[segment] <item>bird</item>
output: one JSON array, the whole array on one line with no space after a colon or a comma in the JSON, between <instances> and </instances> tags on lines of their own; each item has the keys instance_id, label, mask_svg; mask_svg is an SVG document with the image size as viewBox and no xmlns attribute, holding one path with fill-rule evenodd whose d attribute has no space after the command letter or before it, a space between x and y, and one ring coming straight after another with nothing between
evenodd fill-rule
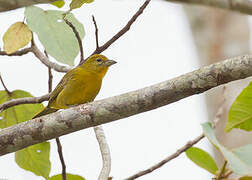
<instances>
[{"instance_id":1,"label":"bird","mask_svg":"<svg viewBox=\"0 0 252 180\"><path fill-rule=\"evenodd\" d=\"M42 116L55 112L60 109L66 109L77 105L82 104L93 101L99 92L102 84L102 81L108 70L110 66L118 62L110 60L105 56L101 54L94 54L88 58L85 62L69 71L65 74L54 90L52 92L49 97L48 105L41 111L34 116L33 119Z\"/></svg>"}]
</instances>

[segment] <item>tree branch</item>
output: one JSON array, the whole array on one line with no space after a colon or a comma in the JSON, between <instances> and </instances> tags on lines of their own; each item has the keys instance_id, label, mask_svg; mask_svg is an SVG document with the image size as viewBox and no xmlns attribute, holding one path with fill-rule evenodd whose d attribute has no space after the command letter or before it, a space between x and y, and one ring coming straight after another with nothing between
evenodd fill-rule
<instances>
[{"instance_id":1,"label":"tree branch","mask_svg":"<svg viewBox=\"0 0 252 180\"><path fill-rule=\"evenodd\" d=\"M173 159L174 159L191 147L196 144L202 139L205 137L203 133L202 135L201 135L193 140L194 141L190 141L185 145L179 149L173 154L167 157L163 160L147 169L139 172L137 174L133 175L128 178L124 179L127 180L133 180L142 176L150 173L157 169L162 167L163 165L167 163ZM226 88L227 87L223 86L223 92L222 90L223 98L221 102L213 120L213 128L215 128L222 116L224 112L225 105L226 100L225 96ZM230 174L226 175L229 176L229 175Z\"/></svg>"},{"instance_id":2,"label":"tree branch","mask_svg":"<svg viewBox=\"0 0 252 180\"><path fill-rule=\"evenodd\" d=\"M35 44L32 44L31 48L31 52L33 52L36 57L45 65L48 67L52 68L53 69L58 72L67 72L72 69L71 67L67 66L63 66L56 63L50 61L38 48Z\"/></svg>"},{"instance_id":3,"label":"tree branch","mask_svg":"<svg viewBox=\"0 0 252 180\"><path fill-rule=\"evenodd\" d=\"M9 96L11 95L11 93L7 88L2 78L1 73L0 76L0 80L3 86L5 91L6 91Z\"/></svg>"},{"instance_id":4,"label":"tree branch","mask_svg":"<svg viewBox=\"0 0 252 180\"><path fill-rule=\"evenodd\" d=\"M97 126L93 128L96 135L97 140L99 144L100 149L102 157L103 163L102 169L99 175L99 176L98 180L108 180L111 169L111 157L109 148L108 143L107 143L105 134L103 129L102 126Z\"/></svg>"},{"instance_id":5,"label":"tree branch","mask_svg":"<svg viewBox=\"0 0 252 180\"><path fill-rule=\"evenodd\" d=\"M23 7L41 3L50 3L58 0L7 0L9 1L4 0L0 0L0 12L7 11Z\"/></svg>"},{"instance_id":6,"label":"tree branch","mask_svg":"<svg viewBox=\"0 0 252 180\"><path fill-rule=\"evenodd\" d=\"M59 138L57 136L56 140L58 152L62 167L62 180L66 180L67 179L66 176L66 167L63 154L62 150L62 146Z\"/></svg>"},{"instance_id":7,"label":"tree branch","mask_svg":"<svg viewBox=\"0 0 252 180\"><path fill-rule=\"evenodd\" d=\"M80 53L80 64L84 62L84 58L83 47L81 38L77 30L71 22L69 21L64 17L65 18L63 18L67 25L71 28L75 35L79 45Z\"/></svg>"},{"instance_id":8,"label":"tree branch","mask_svg":"<svg viewBox=\"0 0 252 180\"><path fill-rule=\"evenodd\" d=\"M32 51L31 47L27 47L29 48L25 48L23 49L10 54L8 54L4 51L0 51L0 55L11 56L21 56L26 54Z\"/></svg>"},{"instance_id":9,"label":"tree branch","mask_svg":"<svg viewBox=\"0 0 252 180\"><path fill-rule=\"evenodd\" d=\"M28 121L6 128L0 131L0 155L2 155L13 152L34 144L38 143L73 132L124 118L144 112L152 110L157 108L180 100L193 95L202 93L210 89L235 80L246 78L252 76L252 55L244 55L228 59L222 62L203 67L198 70L191 72L170 80L166 81L138 90L120 95L74 107L58 112L54 113Z\"/></svg>"},{"instance_id":10,"label":"tree branch","mask_svg":"<svg viewBox=\"0 0 252 180\"><path fill-rule=\"evenodd\" d=\"M95 33L96 45L96 50L99 49L99 40L98 29L96 21L94 15L92 15L92 19L94 24L95 29Z\"/></svg>"},{"instance_id":11,"label":"tree branch","mask_svg":"<svg viewBox=\"0 0 252 180\"><path fill-rule=\"evenodd\" d=\"M168 0L166 1L173 2L183 3L201 5L208 6L225 9L228 10L236 11L242 13L252 15L252 1L248 0Z\"/></svg>"},{"instance_id":12,"label":"tree branch","mask_svg":"<svg viewBox=\"0 0 252 180\"><path fill-rule=\"evenodd\" d=\"M96 50L91 54L99 54L105 50L113 43L129 30L131 26L135 21L143 12L144 10L147 6L151 0L146 0L144 3L139 9L132 17L124 27L116 34L109 40L103 45L98 48L96 48Z\"/></svg>"},{"instance_id":13,"label":"tree branch","mask_svg":"<svg viewBox=\"0 0 252 180\"><path fill-rule=\"evenodd\" d=\"M163 160L151 167L145 170L141 171L138 173L125 179L126 180L133 180L149 173L150 173L155 170L161 167L168 162L173 159L174 159L191 147L196 144L202 139L205 137L203 133L202 135L199 136L193 140L188 142L182 147L179 149L173 154L169 156Z\"/></svg>"},{"instance_id":14,"label":"tree branch","mask_svg":"<svg viewBox=\"0 0 252 180\"><path fill-rule=\"evenodd\" d=\"M39 97L30 97L15 99L13 99L4 103L0 105L0 112L1 112L6 109L13 106L21 104L33 104L40 103L49 99L49 94L44 95Z\"/></svg>"}]
</instances>

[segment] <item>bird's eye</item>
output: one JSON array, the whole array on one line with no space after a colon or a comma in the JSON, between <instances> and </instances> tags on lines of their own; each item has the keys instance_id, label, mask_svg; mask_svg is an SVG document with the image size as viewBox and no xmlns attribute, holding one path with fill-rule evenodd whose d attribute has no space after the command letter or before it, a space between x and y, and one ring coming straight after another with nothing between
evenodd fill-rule
<instances>
[{"instance_id":1,"label":"bird's eye","mask_svg":"<svg viewBox=\"0 0 252 180\"><path fill-rule=\"evenodd\" d=\"M98 59L95 61L100 62L102 61L102 59Z\"/></svg>"}]
</instances>

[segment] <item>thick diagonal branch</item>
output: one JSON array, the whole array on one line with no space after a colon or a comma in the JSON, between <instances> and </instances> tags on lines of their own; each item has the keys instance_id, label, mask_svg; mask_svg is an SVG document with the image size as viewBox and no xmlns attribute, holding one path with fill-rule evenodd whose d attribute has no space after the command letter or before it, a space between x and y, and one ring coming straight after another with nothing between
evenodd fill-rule
<instances>
[{"instance_id":1,"label":"thick diagonal branch","mask_svg":"<svg viewBox=\"0 0 252 180\"><path fill-rule=\"evenodd\" d=\"M168 0L166 1L182 3L192 4L208 6L225 9L228 10L236 11L242 13L252 15L252 1L248 0Z\"/></svg>"},{"instance_id":2,"label":"thick diagonal branch","mask_svg":"<svg viewBox=\"0 0 252 180\"><path fill-rule=\"evenodd\" d=\"M235 80L246 78L252 75L252 55L246 55L229 59L219 63L213 64L183 75L176 78L159 83L142 89L109 98L78 106L31 120L26 122L15 125L0 131L0 155L2 155L19 150L28 146L38 143L80 130L121 119L144 112L152 110L172 103L193 95L202 93L210 89Z\"/></svg>"}]
</instances>

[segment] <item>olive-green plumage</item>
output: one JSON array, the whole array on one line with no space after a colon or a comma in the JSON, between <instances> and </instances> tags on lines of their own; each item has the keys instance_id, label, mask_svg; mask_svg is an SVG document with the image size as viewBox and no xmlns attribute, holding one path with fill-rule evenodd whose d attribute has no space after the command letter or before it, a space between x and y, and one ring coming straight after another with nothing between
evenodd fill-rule
<instances>
[{"instance_id":1,"label":"olive-green plumage","mask_svg":"<svg viewBox=\"0 0 252 180\"><path fill-rule=\"evenodd\" d=\"M35 116L35 118L51 113L55 112L59 109L65 109L75 105L83 104L89 102L93 101L99 92L100 88L101 88L102 80L106 73L109 67L110 66L116 63L116 62L112 60L108 60L105 56L99 54L95 54L90 57L81 65L73 69L66 73L62 79L53 91L50 96L48 104L46 108Z\"/></svg>"}]
</instances>

